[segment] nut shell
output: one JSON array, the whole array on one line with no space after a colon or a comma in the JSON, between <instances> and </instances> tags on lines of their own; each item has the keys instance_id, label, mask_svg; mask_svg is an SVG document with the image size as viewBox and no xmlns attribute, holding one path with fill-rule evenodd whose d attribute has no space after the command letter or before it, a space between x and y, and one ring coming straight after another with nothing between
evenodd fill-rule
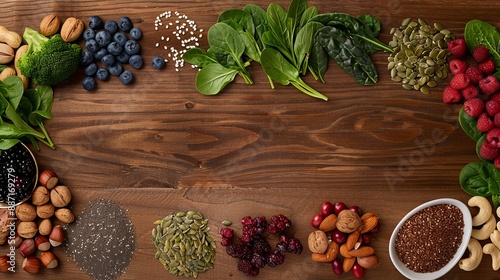
<instances>
[{"instance_id":1,"label":"nut shell","mask_svg":"<svg viewBox=\"0 0 500 280\"><path fill-rule=\"evenodd\" d=\"M58 32L60 27L61 27L61 22L59 18L55 15L51 14L52 15L48 15L43 18L40 24L40 31L43 35L48 36L54 35L54 34Z\"/></svg>"},{"instance_id":2,"label":"nut shell","mask_svg":"<svg viewBox=\"0 0 500 280\"><path fill-rule=\"evenodd\" d=\"M36 187L32 195L32 196L31 200L34 205L42 205L48 202L49 200L49 192L47 188L43 186L40 186Z\"/></svg>"},{"instance_id":3,"label":"nut shell","mask_svg":"<svg viewBox=\"0 0 500 280\"><path fill-rule=\"evenodd\" d=\"M59 185L54 188L50 191L50 200L53 205L58 208L64 207L68 205L71 200L72 196L70 191L67 187L63 185Z\"/></svg>"},{"instance_id":4,"label":"nut shell","mask_svg":"<svg viewBox=\"0 0 500 280\"><path fill-rule=\"evenodd\" d=\"M21 221L33 221L37 216L36 209L34 205L28 202L26 202L17 206L15 210L16 217Z\"/></svg>"},{"instance_id":5,"label":"nut shell","mask_svg":"<svg viewBox=\"0 0 500 280\"><path fill-rule=\"evenodd\" d=\"M314 253L323 254L328 248L328 238L326 234L322 231L321 230L318 230L311 232L308 237L308 246L311 252Z\"/></svg>"},{"instance_id":6,"label":"nut shell","mask_svg":"<svg viewBox=\"0 0 500 280\"><path fill-rule=\"evenodd\" d=\"M67 224L72 223L75 219L75 217L73 213L69 209L65 208L60 208L55 211L55 215L58 220L62 222Z\"/></svg>"},{"instance_id":7,"label":"nut shell","mask_svg":"<svg viewBox=\"0 0 500 280\"><path fill-rule=\"evenodd\" d=\"M7 44L3 43L0 43L0 64L7 64L11 62L14 59L15 55L14 49Z\"/></svg>"},{"instance_id":8,"label":"nut shell","mask_svg":"<svg viewBox=\"0 0 500 280\"><path fill-rule=\"evenodd\" d=\"M66 42L72 42L77 40L83 32L84 28L84 23L79 19L73 17L69 17L63 24L60 32L62 39Z\"/></svg>"},{"instance_id":9,"label":"nut shell","mask_svg":"<svg viewBox=\"0 0 500 280\"><path fill-rule=\"evenodd\" d=\"M35 222L29 221L31 222L20 222L17 227L17 229L18 235L22 237L23 238L33 238L36 234L38 232L38 228Z\"/></svg>"},{"instance_id":10,"label":"nut shell","mask_svg":"<svg viewBox=\"0 0 500 280\"><path fill-rule=\"evenodd\" d=\"M53 216L55 212L55 207L50 202L42 205L37 206L36 209L36 213L38 217L42 219L46 219L49 218Z\"/></svg>"},{"instance_id":11,"label":"nut shell","mask_svg":"<svg viewBox=\"0 0 500 280\"><path fill-rule=\"evenodd\" d=\"M339 230L345 233L349 233L353 232L359 228L362 224L361 220L359 216L356 212L346 209L341 211L338 215L337 223L336 225L338 230Z\"/></svg>"}]
</instances>

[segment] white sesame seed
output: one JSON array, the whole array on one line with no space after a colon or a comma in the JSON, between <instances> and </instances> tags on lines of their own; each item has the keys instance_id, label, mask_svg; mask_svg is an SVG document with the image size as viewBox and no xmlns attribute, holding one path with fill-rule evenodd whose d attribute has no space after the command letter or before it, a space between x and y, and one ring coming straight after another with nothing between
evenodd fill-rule
<instances>
[{"instance_id":1,"label":"white sesame seed","mask_svg":"<svg viewBox=\"0 0 500 280\"><path fill-rule=\"evenodd\" d=\"M159 43L156 43L156 47L159 47Z\"/></svg>"},{"instance_id":2,"label":"white sesame seed","mask_svg":"<svg viewBox=\"0 0 500 280\"><path fill-rule=\"evenodd\" d=\"M165 37L163 36L161 36L161 40L165 40Z\"/></svg>"}]
</instances>

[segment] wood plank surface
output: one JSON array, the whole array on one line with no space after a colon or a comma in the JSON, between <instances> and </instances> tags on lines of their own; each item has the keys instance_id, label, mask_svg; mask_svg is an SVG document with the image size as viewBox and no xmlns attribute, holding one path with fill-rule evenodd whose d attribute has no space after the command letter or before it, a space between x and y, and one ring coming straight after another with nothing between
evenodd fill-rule
<instances>
[{"instance_id":1,"label":"wood plank surface","mask_svg":"<svg viewBox=\"0 0 500 280\"><path fill-rule=\"evenodd\" d=\"M127 15L144 33L140 42L146 65L142 70L134 70L136 82L125 87L115 77L108 82L98 82L98 90L89 94L82 87L83 70L79 70L69 81L55 87L54 118L45 124L56 146L56 151L45 147L35 153L40 167L53 169L74 194L72 208L77 215L89 201L105 198L120 204L127 212L135 227L137 249L127 270L119 279L175 279L154 258L155 250L150 237L154 221L176 211L199 210L210 220L211 234L219 243L221 220L233 220L237 232L242 228L238 221L244 216L285 214L294 222L292 233L306 245L312 217L324 200L340 201L378 213L381 220L381 230L372 242L381 263L378 267L366 271L365 279L404 279L389 260L388 243L392 231L401 218L417 205L436 198L449 197L466 202L470 197L461 190L458 179L461 168L466 164L477 160L474 143L459 127L457 115L461 106L443 104L441 93L445 84L441 84L429 95L406 91L390 79L387 69L387 53L379 52L373 56L380 78L375 86L362 86L332 62L329 66L324 85L308 76L304 78L314 88L328 96L328 103L304 95L294 88L278 85L272 91L260 66L253 64L249 69L256 84L246 86L240 77L217 96L204 96L197 92L194 83L196 70L187 65L176 72L172 61L161 71L150 67L151 57L167 54L164 49L155 47L163 33L154 29L155 17L165 11L178 11L196 22L206 32L222 11L254 3L265 8L270 2L261 0L247 1L232 0L142 1L45 1L3 0L0 4L0 24L20 33L28 26L37 29L42 18L48 14L57 14L62 20L72 16L87 22L89 16L100 15L105 21ZM429 23L438 22L460 37L467 21L477 18L499 26L500 3L493 1L474 2L470 1L391 0L310 1L321 13L344 12L354 15L371 14L382 21L381 41L390 41L389 31L407 17L422 18ZM329 265L312 262L306 246L302 255L287 255L284 266L262 269L259 279L353 279L352 273L334 276ZM55 252L63 259L57 269L33 276L21 270L15 273L15 279L90 279L58 247ZM227 255L223 247L218 245L214 269L200 275L198 279L249 279L236 269L236 261ZM498 275L491 267L491 258L486 255L479 268L472 272L465 272L456 267L442 279L496 279ZM208 44L205 35L199 42L205 49ZM290 1L275 0L286 8ZM6 252L7 247L0 247L0 254Z\"/></svg>"}]
</instances>

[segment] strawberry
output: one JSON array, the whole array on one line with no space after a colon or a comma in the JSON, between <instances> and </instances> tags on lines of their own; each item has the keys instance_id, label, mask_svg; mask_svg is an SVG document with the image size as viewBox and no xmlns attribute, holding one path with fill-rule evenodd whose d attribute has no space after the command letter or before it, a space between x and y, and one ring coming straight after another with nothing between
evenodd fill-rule
<instances>
[{"instance_id":1,"label":"strawberry","mask_svg":"<svg viewBox=\"0 0 500 280\"><path fill-rule=\"evenodd\" d=\"M485 109L488 115L493 117L497 114L500 113L500 102L499 102L495 100L488 100L485 104Z\"/></svg>"},{"instance_id":2,"label":"strawberry","mask_svg":"<svg viewBox=\"0 0 500 280\"><path fill-rule=\"evenodd\" d=\"M453 74L455 75L459 73L463 73L467 70L468 66L466 62L464 60L458 59L454 59L450 61L449 66L450 69Z\"/></svg>"},{"instance_id":3,"label":"strawberry","mask_svg":"<svg viewBox=\"0 0 500 280\"><path fill-rule=\"evenodd\" d=\"M478 67L481 72L486 75L490 75L494 73L495 71L495 66L494 62L490 59L486 60L486 61L479 64Z\"/></svg>"},{"instance_id":4,"label":"strawberry","mask_svg":"<svg viewBox=\"0 0 500 280\"><path fill-rule=\"evenodd\" d=\"M480 132L487 132L496 127L494 123L487 114L488 113L482 113L480 114L477 120L476 127Z\"/></svg>"},{"instance_id":5,"label":"strawberry","mask_svg":"<svg viewBox=\"0 0 500 280\"><path fill-rule=\"evenodd\" d=\"M490 54L488 49L484 46L483 45L479 45L473 50L472 55L474 59L477 63L481 63L484 62L490 58Z\"/></svg>"},{"instance_id":6,"label":"strawberry","mask_svg":"<svg viewBox=\"0 0 500 280\"><path fill-rule=\"evenodd\" d=\"M469 77L466 74L462 73L458 73L452 78L450 82L450 86L458 90L464 89L465 88L469 85L470 81Z\"/></svg>"},{"instance_id":7,"label":"strawberry","mask_svg":"<svg viewBox=\"0 0 500 280\"><path fill-rule=\"evenodd\" d=\"M460 91L461 94L464 99L469 99L477 97L479 94L479 92L476 86L472 84L469 84L468 86Z\"/></svg>"},{"instance_id":8,"label":"strawberry","mask_svg":"<svg viewBox=\"0 0 500 280\"><path fill-rule=\"evenodd\" d=\"M453 103L457 103L461 101L462 100L462 96L458 90L453 88L450 86L446 86L443 92L443 102L448 104Z\"/></svg>"},{"instance_id":9,"label":"strawberry","mask_svg":"<svg viewBox=\"0 0 500 280\"><path fill-rule=\"evenodd\" d=\"M466 69L465 73L469 78L471 84L477 85L481 79L482 80L484 78L483 74L480 69L476 66L470 66Z\"/></svg>"},{"instance_id":10,"label":"strawberry","mask_svg":"<svg viewBox=\"0 0 500 280\"><path fill-rule=\"evenodd\" d=\"M494 116L494 122L495 126L500 128L500 114L498 114Z\"/></svg>"},{"instance_id":11,"label":"strawberry","mask_svg":"<svg viewBox=\"0 0 500 280\"><path fill-rule=\"evenodd\" d=\"M483 159L488 160L494 160L499 154L499 149L490 144L486 141L485 141L481 144L480 151L480 155Z\"/></svg>"},{"instance_id":12,"label":"strawberry","mask_svg":"<svg viewBox=\"0 0 500 280\"><path fill-rule=\"evenodd\" d=\"M498 81L495 76L490 75L483 79L479 82L479 86L483 93L490 95L494 93L500 89L500 85Z\"/></svg>"},{"instance_id":13,"label":"strawberry","mask_svg":"<svg viewBox=\"0 0 500 280\"><path fill-rule=\"evenodd\" d=\"M464 103L463 107L466 113L471 117L478 117L484 110L484 103L481 99L477 98L471 98L473 99L466 100Z\"/></svg>"},{"instance_id":14,"label":"strawberry","mask_svg":"<svg viewBox=\"0 0 500 280\"><path fill-rule=\"evenodd\" d=\"M456 39L452 41L449 41L447 44L448 48L453 56L458 57L456 58L461 58L465 56L467 52L467 46L464 39Z\"/></svg>"},{"instance_id":15,"label":"strawberry","mask_svg":"<svg viewBox=\"0 0 500 280\"><path fill-rule=\"evenodd\" d=\"M488 142L491 145L496 148L500 148L500 128L494 128L487 132L486 137L486 141L484 142Z\"/></svg>"}]
</instances>

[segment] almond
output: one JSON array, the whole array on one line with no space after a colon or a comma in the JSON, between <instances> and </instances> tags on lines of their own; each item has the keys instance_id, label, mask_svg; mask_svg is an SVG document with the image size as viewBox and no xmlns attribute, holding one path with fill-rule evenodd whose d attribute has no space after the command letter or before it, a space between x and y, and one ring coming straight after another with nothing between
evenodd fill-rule
<instances>
[{"instance_id":1,"label":"almond","mask_svg":"<svg viewBox=\"0 0 500 280\"><path fill-rule=\"evenodd\" d=\"M319 229L325 232L328 232L334 230L336 227L337 221L337 217L335 214L331 214L324 218L319 227Z\"/></svg>"},{"instance_id":2,"label":"almond","mask_svg":"<svg viewBox=\"0 0 500 280\"><path fill-rule=\"evenodd\" d=\"M354 257L350 255L350 250L348 250L345 243L341 245L339 249L340 254L345 258L351 258Z\"/></svg>"},{"instance_id":3,"label":"almond","mask_svg":"<svg viewBox=\"0 0 500 280\"><path fill-rule=\"evenodd\" d=\"M360 218L362 222L363 221L371 217L376 216L374 212L368 211L369 212L365 212Z\"/></svg>"},{"instance_id":4,"label":"almond","mask_svg":"<svg viewBox=\"0 0 500 280\"><path fill-rule=\"evenodd\" d=\"M329 246L326 252L326 255L328 259L332 259L332 261L337 258L337 257L339 250L339 244L333 241L329 244Z\"/></svg>"},{"instance_id":5,"label":"almond","mask_svg":"<svg viewBox=\"0 0 500 280\"><path fill-rule=\"evenodd\" d=\"M334 260L329 258L328 258L326 254L312 253L311 255L311 259L315 262L330 262Z\"/></svg>"},{"instance_id":6,"label":"almond","mask_svg":"<svg viewBox=\"0 0 500 280\"><path fill-rule=\"evenodd\" d=\"M362 219L363 225L361 233L365 233L370 231L376 227L378 223L378 217L374 215L370 217L363 220Z\"/></svg>"},{"instance_id":7,"label":"almond","mask_svg":"<svg viewBox=\"0 0 500 280\"><path fill-rule=\"evenodd\" d=\"M362 246L357 249L348 251L348 255L349 255L353 257L366 257L374 254L375 252L372 246Z\"/></svg>"},{"instance_id":8,"label":"almond","mask_svg":"<svg viewBox=\"0 0 500 280\"><path fill-rule=\"evenodd\" d=\"M343 263L343 268L344 272L346 272L350 271L356 262L356 258L352 257L354 258L344 258Z\"/></svg>"},{"instance_id":9,"label":"almond","mask_svg":"<svg viewBox=\"0 0 500 280\"><path fill-rule=\"evenodd\" d=\"M355 231L349 234L346 243L345 242L347 250L352 250L355 246L359 239L361 235L361 232L362 226Z\"/></svg>"}]
</instances>

